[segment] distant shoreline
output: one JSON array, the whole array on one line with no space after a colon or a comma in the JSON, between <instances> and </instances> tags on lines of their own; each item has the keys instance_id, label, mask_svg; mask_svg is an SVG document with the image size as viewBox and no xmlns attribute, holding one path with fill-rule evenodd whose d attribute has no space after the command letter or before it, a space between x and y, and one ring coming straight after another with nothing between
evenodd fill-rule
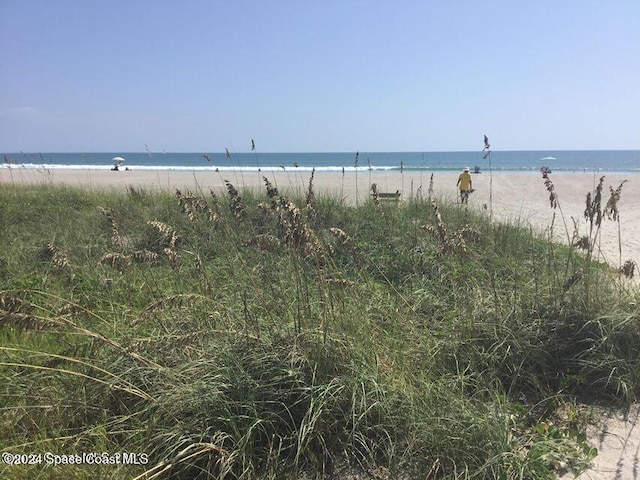
<instances>
[{"instance_id":1,"label":"distant shoreline","mask_svg":"<svg viewBox=\"0 0 640 480\"><path fill-rule=\"evenodd\" d=\"M259 167L245 166L241 167L233 166L185 166L181 167L169 165L165 166L123 165L118 171L171 172L193 172L214 173L218 172L269 173L310 173L314 171L318 173L350 174L387 173L392 172L410 174L451 174L459 172L459 168L446 168L438 169L432 168L406 167L402 168L397 166L354 167L322 166L318 167L308 166L295 167L291 166L269 166ZM107 165L82 165L42 164L0 164L0 171L19 171L23 170L42 171L73 171L77 170L92 171L113 171L113 166ZM640 174L640 170L591 169L584 168L571 170L563 169L552 169L553 175L564 175L583 174L600 175L623 174L633 175ZM512 174L541 175L540 169L526 169L514 170L497 168L492 170L492 174ZM472 167L471 172L478 175L489 175L489 170L481 170L475 173Z\"/></svg>"}]
</instances>

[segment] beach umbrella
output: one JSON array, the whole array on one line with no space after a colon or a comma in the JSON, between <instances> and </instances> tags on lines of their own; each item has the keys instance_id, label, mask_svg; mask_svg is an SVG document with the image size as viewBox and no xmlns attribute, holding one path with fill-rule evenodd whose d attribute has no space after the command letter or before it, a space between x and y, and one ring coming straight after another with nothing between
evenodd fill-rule
<instances>
[{"instance_id":1,"label":"beach umbrella","mask_svg":"<svg viewBox=\"0 0 640 480\"><path fill-rule=\"evenodd\" d=\"M539 160L545 161L549 161L556 160L556 158L551 156L546 156L548 157L544 157Z\"/></svg>"},{"instance_id":2,"label":"beach umbrella","mask_svg":"<svg viewBox=\"0 0 640 480\"><path fill-rule=\"evenodd\" d=\"M114 157L112 160L115 166L116 165L120 164L126 161L125 160L123 157L122 157L116 156L118 157Z\"/></svg>"}]
</instances>

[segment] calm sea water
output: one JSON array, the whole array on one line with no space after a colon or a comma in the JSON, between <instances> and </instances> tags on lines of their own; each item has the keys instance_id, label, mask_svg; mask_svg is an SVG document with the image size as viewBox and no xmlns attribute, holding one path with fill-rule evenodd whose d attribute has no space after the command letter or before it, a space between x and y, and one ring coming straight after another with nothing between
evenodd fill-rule
<instances>
[{"instance_id":1,"label":"calm sea water","mask_svg":"<svg viewBox=\"0 0 640 480\"><path fill-rule=\"evenodd\" d=\"M640 172L640 150L589 151L495 151L486 159L483 152L388 152L304 153L213 153L137 153L117 152L95 153L13 153L3 154L5 159L0 168L68 169L73 168L112 169L114 156L126 159L121 168L156 170L240 170L253 171L257 170L296 169L308 171L314 168L319 171L388 170L458 171L467 166L473 171L476 166L482 171L488 171L490 167L494 171L538 172L541 166L548 166L554 173L583 172Z\"/></svg>"}]
</instances>

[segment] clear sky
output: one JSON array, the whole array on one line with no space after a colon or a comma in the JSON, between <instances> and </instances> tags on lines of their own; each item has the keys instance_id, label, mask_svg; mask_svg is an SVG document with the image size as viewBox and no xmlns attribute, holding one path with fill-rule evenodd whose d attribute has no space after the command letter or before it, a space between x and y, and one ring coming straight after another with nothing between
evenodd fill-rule
<instances>
[{"instance_id":1,"label":"clear sky","mask_svg":"<svg viewBox=\"0 0 640 480\"><path fill-rule=\"evenodd\" d=\"M75 152L152 151L249 151L252 138L261 152L398 151L450 151L481 150L483 135L488 134L494 150L609 149L640 149L640 0L538 0L534 1L422 0L184 0L0 0L0 152Z\"/></svg>"}]
</instances>

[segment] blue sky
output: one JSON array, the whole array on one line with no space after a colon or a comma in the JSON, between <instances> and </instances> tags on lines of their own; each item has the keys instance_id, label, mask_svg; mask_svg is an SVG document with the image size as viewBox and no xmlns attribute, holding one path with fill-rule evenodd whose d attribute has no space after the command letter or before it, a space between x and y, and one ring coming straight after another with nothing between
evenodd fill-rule
<instances>
[{"instance_id":1,"label":"blue sky","mask_svg":"<svg viewBox=\"0 0 640 480\"><path fill-rule=\"evenodd\" d=\"M518 2L514 1L342 0L306 1L207 0L167 1L153 0L0 0L0 152L59 152L144 151L147 144L151 151L248 151L253 137L260 152L341 151L450 151L481 150L483 134L488 134L495 150L603 149L640 149L640 2L636 0L591 1L579 0Z\"/></svg>"}]
</instances>

